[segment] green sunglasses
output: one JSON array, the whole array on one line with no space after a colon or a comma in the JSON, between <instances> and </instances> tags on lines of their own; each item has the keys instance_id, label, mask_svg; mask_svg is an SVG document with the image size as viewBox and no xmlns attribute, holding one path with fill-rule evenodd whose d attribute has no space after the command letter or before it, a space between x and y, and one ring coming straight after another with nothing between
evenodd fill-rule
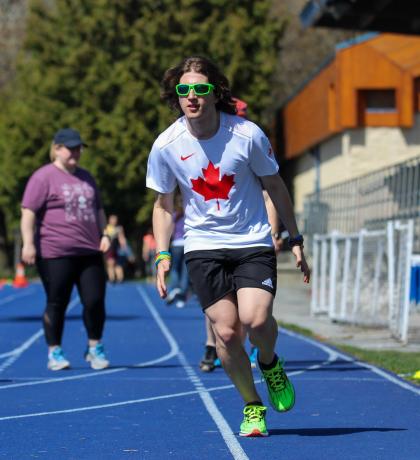
<instances>
[{"instance_id":1,"label":"green sunglasses","mask_svg":"<svg viewBox=\"0 0 420 460\"><path fill-rule=\"evenodd\" d=\"M204 96L209 94L215 88L213 84L209 83L197 83L193 84L177 84L175 88L177 95L183 97L188 96L191 90L193 90L196 96Z\"/></svg>"}]
</instances>

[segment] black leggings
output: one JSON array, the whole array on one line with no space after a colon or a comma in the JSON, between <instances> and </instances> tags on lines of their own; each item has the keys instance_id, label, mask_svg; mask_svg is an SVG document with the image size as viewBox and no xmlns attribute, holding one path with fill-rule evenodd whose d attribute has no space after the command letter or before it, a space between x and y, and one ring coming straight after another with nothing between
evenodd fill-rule
<instances>
[{"instance_id":1,"label":"black leggings","mask_svg":"<svg viewBox=\"0 0 420 460\"><path fill-rule=\"evenodd\" d=\"M63 333L65 314L74 284L77 287L83 308L83 320L89 339L100 340L102 336L105 320L105 294L106 278L102 254L82 256L55 258L51 259L37 258L37 265L47 297L47 304L43 318L43 322L46 341L49 346L60 345Z\"/></svg>"}]
</instances>

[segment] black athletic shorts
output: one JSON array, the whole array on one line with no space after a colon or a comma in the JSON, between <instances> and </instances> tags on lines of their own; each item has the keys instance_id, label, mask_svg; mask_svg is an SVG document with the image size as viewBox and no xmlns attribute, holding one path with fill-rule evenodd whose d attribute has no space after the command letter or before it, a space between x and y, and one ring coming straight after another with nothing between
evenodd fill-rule
<instances>
[{"instance_id":1,"label":"black athletic shorts","mask_svg":"<svg viewBox=\"0 0 420 460\"><path fill-rule=\"evenodd\" d=\"M235 292L239 289L247 287L263 289L275 295L277 283L276 255L273 248L264 246L247 248L207 250L186 252L185 258L189 276L193 289L199 300L203 310L220 300L230 292Z\"/></svg>"}]
</instances>

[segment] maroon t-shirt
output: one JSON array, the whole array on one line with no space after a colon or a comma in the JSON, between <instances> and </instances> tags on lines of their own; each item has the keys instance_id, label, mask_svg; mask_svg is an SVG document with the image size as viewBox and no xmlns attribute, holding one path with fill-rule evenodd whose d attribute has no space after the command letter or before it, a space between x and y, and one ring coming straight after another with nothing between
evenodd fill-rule
<instances>
[{"instance_id":1,"label":"maroon t-shirt","mask_svg":"<svg viewBox=\"0 0 420 460\"><path fill-rule=\"evenodd\" d=\"M22 207L32 210L36 215L36 227L35 242L38 255L44 258L54 258L68 256L75 256L91 254L99 251L101 229L98 222L98 210L103 207L94 178L85 169L77 168L73 175L60 169L53 164L48 164L35 171L27 183L22 202Z\"/></svg>"}]
</instances>

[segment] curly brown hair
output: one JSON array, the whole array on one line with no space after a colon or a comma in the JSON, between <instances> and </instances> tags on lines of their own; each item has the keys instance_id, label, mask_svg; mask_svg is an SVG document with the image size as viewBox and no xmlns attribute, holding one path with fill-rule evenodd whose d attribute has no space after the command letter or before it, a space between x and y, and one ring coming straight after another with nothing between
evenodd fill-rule
<instances>
[{"instance_id":1,"label":"curly brown hair","mask_svg":"<svg viewBox=\"0 0 420 460\"><path fill-rule=\"evenodd\" d=\"M191 56L186 58L177 65L167 70L164 75L161 85L162 90L161 95L162 99L167 102L171 109L182 113L175 87L179 82L183 74L192 71L199 73L203 75L207 76L209 82L215 86L215 95L217 99L216 106L217 110L230 114L237 114L235 101L232 98L228 79L218 68L213 62L206 58L201 56Z\"/></svg>"}]
</instances>

